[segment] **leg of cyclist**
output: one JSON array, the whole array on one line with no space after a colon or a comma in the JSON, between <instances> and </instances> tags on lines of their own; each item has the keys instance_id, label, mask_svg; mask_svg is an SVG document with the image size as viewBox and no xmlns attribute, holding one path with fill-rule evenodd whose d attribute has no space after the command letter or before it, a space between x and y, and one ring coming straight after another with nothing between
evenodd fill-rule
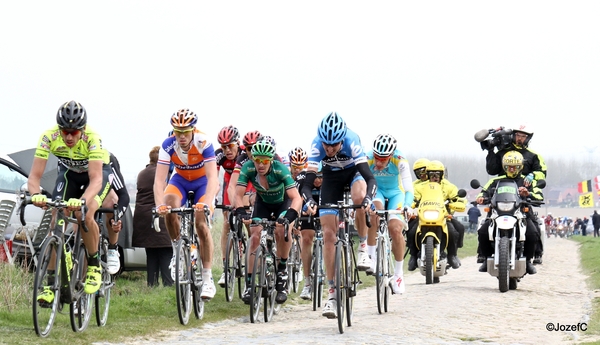
<instances>
[{"instance_id":1,"label":"leg of cyclist","mask_svg":"<svg viewBox=\"0 0 600 345\"><path fill-rule=\"evenodd\" d=\"M107 226L109 243L107 257L107 262L108 272L111 274L116 274L120 269L120 264L118 248L118 241L119 233L122 227L122 222L120 219L124 212L121 212L119 219L115 224L113 221L114 213L105 213L105 223ZM102 208L113 208L115 204L121 201L114 190L111 189L109 194L102 203ZM127 197L127 204L129 201Z\"/></svg>"},{"instance_id":2,"label":"leg of cyclist","mask_svg":"<svg viewBox=\"0 0 600 345\"><path fill-rule=\"evenodd\" d=\"M229 229L230 231L229 216L230 212L223 211L223 225L221 235L221 241L220 241L222 257L223 267L225 267L226 256L229 254L226 251ZM225 272L223 272L218 282L218 285L224 288L225 286Z\"/></svg>"},{"instance_id":3,"label":"leg of cyclist","mask_svg":"<svg viewBox=\"0 0 600 345\"><path fill-rule=\"evenodd\" d=\"M371 261L370 267L366 269L366 274L370 275L374 274L376 268L377 256L376 258L377 238L378 234L377 233L379 225L379 218L376 214L370 215L371 222L371 226L368 230L367 247L367 252ZM377 195L373 201L377 210L383 210L383 206L382 199L379 195L379 190Z\"/></svg>"},{"instance_id":4,"label":"leg of cyclist","mask_svg":"<svg viewBox=\"0 0 600 345\"><path fill-rule=\"evenodd\" d=\"M311 278L312 256L313 255L312 250L315 234L314 226L314 222L303 222L301 228L301 240L300 244L301 250L301 258L303 265L304 282L304 287L300 294L300 298L306 300L311 300L311 292L312 283Z\"/></svg>"},{"instance_id":5,"label":"leg of cyclist","mask_svg":"<svg viewBox=\"0 0 600 345\"><path fill-rule=\"evenodd\" d=\"M254 262L254 254L256 250L259 245L262 228L262 226L250 226L250 236L248 240L248 261L246 265L246 288L242 296L242 301L247 304L251 303L250 302L251 286L251 277L253 272Z\"/></svg>"},{"instance_id":6,"label":"leg of cyclist","mask_svg":"<svg viewBox=\"0 0 600 345\"><path fill-rule=\"evenodd\" d=\"M214 251L214 245L211 233L207 223L205 213L203 209L198 208L195 212L195 226L199 241L200 257L203 266L202 273L203 286L202 287L201 298L208 300L213 298L216 292L216 288L212 276L212 262ZM214 207L210 207L210 208L211 215ZM202 203L202 197L199 202Z\"/></svg>"},{"instance_id":7,"label":"leg of cyclist","mask_svg":"<svg viewBox=\"0 0 600 345\"><path fill-rule=\"evenodd\" d=\"M359 270L367 270L372 265L372 261L369 257L367 250L367 239L368 229L366 225L365 212L363 208L355 210L355 227L358 233L359 240L358 251L357 266ZM351 196L353 204L361 204L365 198L366 192L366 183L362 177L359 174L353 181L351 185Z\"/></svg>"},{"instance_id":8,"label":"leg of cyclist","mask_svg":"<svg viewBox=\"0 0 600 345\"><path fill-rule=\"evenodd\" d=\"M391 279L391 284L394 294L401 294L405 292L405 284L403 276L403 260L406 247L405 239L402 232L404 225L404 223L398 215L391 215L388 224L388 228L392 242L392 252L394 255L394 274Z\"/></svg>"},{"instance_id":9,"label":"leg of cyclist","mask_svg":"<svg viewBox=\"0 0 600 345\"><path fill-rule=\"evenodd\" d=\"M335 266L335 244L337 236L338 226L338 218L335 213L329 213L327 214L323 211L330 211L328 210L322 210L321 213L320 218L323 234L323 257L327 282L328 282L329 290L328 300L325 304L322 313L322 315L328 318L337 318L337 307L335 304L335 284L334 280Z\"/></svg>"},{"instance_id":10,"label":"leg of cyclist","mask_svg":"<svg viewBox=\"0 0 600 345\"><path fill-rule=\"evenodd\" d=\"M290 224L288 228L288 242L285 241L284 236L285 227L281 224L277 224L275 231L275 236L277 251L279 258L279 262L277 268L276 289L277 291L276 302L280 304L285 302L287 299L287 284L289 279L287 271L287 261L292 244L291 236L291 230L294 224Z\"/></svg>"}]
</instances>

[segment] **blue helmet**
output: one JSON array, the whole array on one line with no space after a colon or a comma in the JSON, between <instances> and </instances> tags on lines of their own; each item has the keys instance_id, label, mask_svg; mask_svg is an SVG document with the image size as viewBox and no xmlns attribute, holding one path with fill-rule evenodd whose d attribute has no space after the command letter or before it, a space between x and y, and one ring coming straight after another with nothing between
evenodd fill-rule
<instances>
[{"instance_id":1,"label":"blue helmet","mask_svg":"<svg viewBox=\"0 0 600 345\"><path fill-rule=\"evenodd\" d=\"M337 113L333 112L328 115L322 120L318 129L318 135L322 142L330 145L335 144L341 142L344 138L347 131L347 127L345 122Z\"/></svg>"}]
</instances>

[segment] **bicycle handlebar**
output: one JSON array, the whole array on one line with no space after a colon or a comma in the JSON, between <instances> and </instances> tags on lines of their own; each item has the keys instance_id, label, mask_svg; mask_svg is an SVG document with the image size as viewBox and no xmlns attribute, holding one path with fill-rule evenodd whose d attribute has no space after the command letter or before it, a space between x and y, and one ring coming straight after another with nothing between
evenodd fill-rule
<instances>
[{"instance_id":1,"label":"bicycle handlebar","mask_svg":"<svg viewBox=\"0 0 600 345\"><path fill-rule=\"evenodd\" d=\"M31 196L27 196L23 194L20 194L19 197L22 201L20 207L20 220L22 225L25 226L26 222L24 217L25 209L26 205L33 204L32 199L31 201ZM68 207L67 202L59 198L55 200L46 200L46 206L58 209L63 209ZM81 199L82 202L81 211L82 212L81 219L85 219L86 214L87 212L87 208L85 199ZM86 228L85 222L81 221L80 223L85 232L88 232L87 226Z\"/></svg>"},{"instance_id":2,"label":"bicycle handlebar","mask_svg":"<svg viewBox=\"0 0 600 345\"><path fill-rule=\"evenodd\" d=\"M252 219L252 220L251 224L265 226L274 228L277 224L281 224L278 221L274 220L269 220L265 218L261 218L263 219ZM289 228L289 222L285 222L281 225L284 225L284 238L285 242L289 242L289 234L288 236Z\"/></svg>"},{"instance_id":3,"label":"bicycle handlebar","mask_svg":"<svg viewBox=\"0 0 600 345\"><path fill-rule=\"evenodd\" d=\"M328 204L318 205L318 210L323 209L336 209L340 210L351 209L359 209L363 208L363 205L349 204L337 203L339 204ZM367 227L371 228L371 223L369 213L365 211L365 218Z\"/></svg>"}]
</instances>

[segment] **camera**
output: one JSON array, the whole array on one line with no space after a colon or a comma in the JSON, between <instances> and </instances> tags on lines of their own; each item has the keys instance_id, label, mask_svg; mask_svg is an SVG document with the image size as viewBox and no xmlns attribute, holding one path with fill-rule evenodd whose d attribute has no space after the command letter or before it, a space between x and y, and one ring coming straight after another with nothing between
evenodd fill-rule
<instances>
[{"instance_id":1,"label":"camera","mask_svg":"<svg viewBox=\"0 0 600 345\"><path fill-rule=\"evenodd\" d=\"M512 130L502 127L495 129L484 129L477 132L474 137L476 141L480 143L482 150L493 150L495 146L498 151L502 150L510 145L512 141Z\"/></svg>"}]
</instances>

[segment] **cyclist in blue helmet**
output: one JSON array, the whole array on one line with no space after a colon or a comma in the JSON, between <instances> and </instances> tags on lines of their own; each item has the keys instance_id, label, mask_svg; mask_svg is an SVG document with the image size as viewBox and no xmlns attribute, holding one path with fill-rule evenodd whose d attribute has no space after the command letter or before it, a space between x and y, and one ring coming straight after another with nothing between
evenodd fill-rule
<instances>
[{"instance_id":1,"label":"cyclist in blue helmet","mask_svg":"<svg viewBox=\"0 0 600 345\"><path fill-rule=\"evenodd\" d=\"M376 192L376 181L370 169L358 135L348 128L344 120L337 113L333 112L323 118L318 128L318 134L313 141L309 150L308 165L306 176L301 193L304 200L308 206L307 213L312 214L316 212L316 204L313 199L312 191L319 166L322 162L322 172L323 178L321 187L320 200L322 204L336 203L342 199L345 187L349 186L351 190L352 202L356 204L360 204L364 207L355 211L355 226L359 235L358 259L357 264L359 270L367 270L371 265L371 260L367 253L367 230L365 212L373 206L372 199ZM335 295L334 268L334 247L338 225L338 218L336 210L320 210L320 218L324 239L324 257L325 269L329 286L329 295L328 300L323 309L322 315L328 318L337 318Z\"/></svg>"}]
</instances>

